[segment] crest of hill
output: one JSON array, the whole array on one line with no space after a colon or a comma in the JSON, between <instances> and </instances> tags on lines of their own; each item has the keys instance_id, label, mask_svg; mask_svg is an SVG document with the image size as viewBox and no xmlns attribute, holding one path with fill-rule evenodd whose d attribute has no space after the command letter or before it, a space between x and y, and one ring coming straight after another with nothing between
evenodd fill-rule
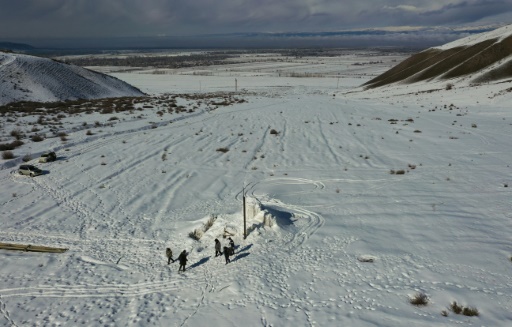
<instances>
[{"instance_id":1,"label":"crest of hill","mask_svg":"<svg viewBox=\"0 0 512 327\"><path fill-rule=\"evenodd\" d=\"M50 59L20 54L0 52L0 106L13 102L25 101L42 102L51 102L81 99L93 99L130 96L144 96L145 94L138 89L116 78L103 74L91 71L84 68L55 61Z\"/></svg>"},{"instance_id":2,"label":"crest of hill","mask_svg":"<svg viewBox=\"0 0 512 327\"><path fill-rule=\"evenodd\" d=\"M364 84L364 88L374 88L396 83L409 84L424 81L445 81L453 80L459 82L463 81L469 84L493 82L512 77L512 25L508 25L492 31L471 36L454 41L439 47L431 48L414 55L382 74Z\"/></svg>"}]
</instances>

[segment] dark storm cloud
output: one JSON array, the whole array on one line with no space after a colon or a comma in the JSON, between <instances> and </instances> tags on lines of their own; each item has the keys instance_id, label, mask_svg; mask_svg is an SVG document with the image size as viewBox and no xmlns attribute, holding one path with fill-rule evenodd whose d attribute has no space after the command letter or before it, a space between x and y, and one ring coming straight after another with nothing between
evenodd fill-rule
<instances>
[{"instance_id":1,"label":"dark storm cloud","mask_svg":"<svg viewBox=\"0 0 512 327\"><path fill-rule=\"evenodd\" d=\"M357 28L375 28L389 26L419 25L428 26L463 24L485 21L498 16L502 19L512 19L512 0L411 0L405 1L391 0L217 0L0 0L0 39L33 38L65 38L132 37L165 35L169 36L259 32L289 32L336 31Z\"/></svg>"}]
</instances>

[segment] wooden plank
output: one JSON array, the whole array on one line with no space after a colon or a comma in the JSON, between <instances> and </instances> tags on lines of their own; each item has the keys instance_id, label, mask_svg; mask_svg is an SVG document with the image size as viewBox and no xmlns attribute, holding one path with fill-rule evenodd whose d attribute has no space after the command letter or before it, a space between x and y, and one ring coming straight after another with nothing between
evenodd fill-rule
<instances>
[{"instance_id":1,"label":"wooden plank","mask_svg":"<svg viewBox=\"0 0 512 327\"><path fill-rule=\"evenodd\" d=\"M65 248L61 248L51 247L44 246L19 244L5 243L0 242L0 249L11 250L30 252L39 252L58 253L62 253L67 251L69 249Z\"/></svg>"}]
</instances>

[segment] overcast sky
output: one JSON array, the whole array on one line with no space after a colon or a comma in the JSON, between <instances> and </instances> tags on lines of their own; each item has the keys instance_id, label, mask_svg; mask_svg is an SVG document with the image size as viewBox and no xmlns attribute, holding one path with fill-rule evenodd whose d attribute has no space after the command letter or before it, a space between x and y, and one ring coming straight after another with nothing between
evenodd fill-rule
<instances>
[{"instance_id":1,"label":"overcast sky","mask_svg":"<svg viewBox=\"0 0 512 327\"><path fill-rule=\"evenodd\" d=\"M367 28L379 28L393 26L452 26L493 23L512 23L512 0L309 0L0 0L0 41L18 39L139 37L174 36L259 32L320 32Z\"/></svg>"}]
</instances>

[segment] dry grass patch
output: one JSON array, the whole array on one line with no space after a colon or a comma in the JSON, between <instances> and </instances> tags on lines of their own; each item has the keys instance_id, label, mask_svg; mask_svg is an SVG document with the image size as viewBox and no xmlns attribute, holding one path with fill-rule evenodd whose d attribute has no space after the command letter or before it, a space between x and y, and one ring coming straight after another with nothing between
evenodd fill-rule
<instances>
[{"instance_id":1,"label":"dry grass patch","mask_svg":"<svg viewBox=\"0 0 512 327\"><path fill-rule=\"evenodd\" d=\"M467 307L459 305L458 305L456 301L453 301L450 305L450 310L456 314L461 314L467 316L479 316L479 312L477 308L473 307Z\"/></svg>"},{"instance_id":2,"label":"dry grass patch","mask_svg":"<svg viewBox=\"0 0 512 327\"><path fill-rule=\"evenodd\" d=\"M410 297L409 302L413 305L420 306L424 306L428 304L429 303L429 299L427 295L424 293L420 292L418 293L417 293L413 296Z\"/></svg>"},{"instance_id":3,"label":"dry grass patch","mask_svg":"<svg viewBox=\"0 0 512 327\"><path fill-rule=\"evenodd\" d=\"M207 231L212 227L217 218L217 216L213 215L212 214L206 222L205 222L201 228L198 228L193 231L189 233L189 237L195 240L199 240L204 234Z\"/></svg>"},{"instance_id":4,"label":"dry grass patch","mask_svg":"<svg viewBox=\"0 0 512 327\"><path fill-rule=\"evenodd\" d=\"M401 169L402 170L390 170L390 174L395 175L403 175L405 174L405 170Z\"/></svg>"}]
</instances>

